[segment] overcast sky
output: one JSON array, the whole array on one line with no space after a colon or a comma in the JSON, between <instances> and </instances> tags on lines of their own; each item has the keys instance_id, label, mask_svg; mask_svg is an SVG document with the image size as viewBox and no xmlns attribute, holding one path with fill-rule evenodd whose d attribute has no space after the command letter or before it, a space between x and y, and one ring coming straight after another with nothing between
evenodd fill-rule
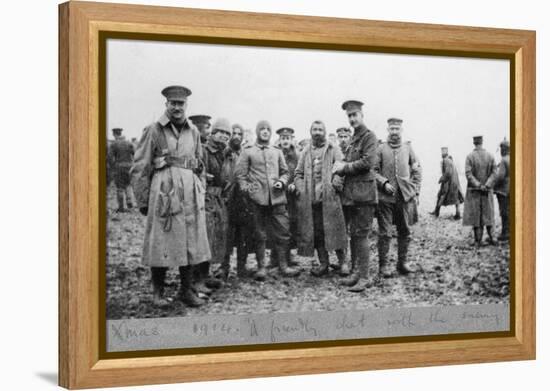
<instances>
[{"instance_id":1,"label":"overcast sky","mask_svg":"<svg viewBox=\"0 0 550 391\"><path fill-rule=\"evenodd\" d=\"M340 107L343 101L351 99L363 100L366 124L380 138L386 139L386 120L393 115L404 119L404 140L410 140L424 168L424 181L437 182L441 146L448 146L462 173L466 154L472 149L472 135L482 134L485 138L486 149L495 154L499 142L505 137L509 139L509 61L500 60L296 49L266 48L226 45L175 43L109 39L107 47L107 131L113 127L123 127L127 138L139 137L144 127L162 115L165 101L160 92L165 86L175 84L184 85L192 90L187 115L208 114L214 118L223 117L253 129L259 120L267 118L275 129L285 126L294 127L298 139L308 138L311 121L322 119L330 132L341 126L349 126L345 113Z\"/></svg>"}]
</instances>

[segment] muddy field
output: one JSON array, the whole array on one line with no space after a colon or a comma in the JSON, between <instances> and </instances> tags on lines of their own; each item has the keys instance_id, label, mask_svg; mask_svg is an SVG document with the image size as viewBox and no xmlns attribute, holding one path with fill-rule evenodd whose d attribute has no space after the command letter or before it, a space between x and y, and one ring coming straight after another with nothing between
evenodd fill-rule
<instances>
[{"instance_id":1,"label":"muddy field","mask_svg":"<svg viewBox=\"0 0 550 391\"><path fill-rule=\"evenodd\" d=\"M160 309L152 306L152 288L150 282L150 269L141 266L140 260L145 218L136 210L126 213L115 213L116 205L114 188L108 190L107 243L107 319L113 319L215 314L234 314L328 310L468 304L502 303L509 301L509 245L505 242L495 246L486 245L477 250L472 247L473 238L471 229L452 219L454 208L443 209L441 218L436 219L427 213L428 205L420 204L420 222L413 227L413 237L410 247L409 255L416 272L406 277L395 275L360 294L350 293L338 285L339 276L334 272L323 278L312 277L310 272L314 259L297 257L303 273L297 278L280 278L274 268L265 282L257 282L251 279L241 280L236 278L234 256L230 277L226 286L214 293L203 307L191 310L176 299L179 282L176 270L170 270L167 276L167 296L172 299L168 307ZM371 256L370 273L377 273L376 224L371 239ZM390 256L395 265L396 255L396 239L393 239ZM251 253L247 264L249 268L256 268L255 257ZM335 255L331 253L331 262L336 263ZM497 231L500 223L497 216Z\"/></svg>"}]
</instances>

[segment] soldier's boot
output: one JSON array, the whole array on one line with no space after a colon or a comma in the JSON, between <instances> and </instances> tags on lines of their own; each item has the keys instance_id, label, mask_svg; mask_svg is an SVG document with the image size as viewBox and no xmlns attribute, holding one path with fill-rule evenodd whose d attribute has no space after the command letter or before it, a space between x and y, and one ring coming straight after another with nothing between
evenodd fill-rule
<instances>
[{"instance_id":1,"label":"soldier's boot","mask_svg":"<svg viewBox=\"0 0 550 391\"><path fill-rule=\"evenodd\" d=\"M474 232L474 246L477 248L481 247L481 244L483 232L483 227L475 227L473 228Z\"/></svg>"},{"instance_id":2,"label":"soldier's boot","mask_svg":"<svg viewBox=\"0 0 550 391\"><path fill-rule=\"evenodd\" d=\"M407 237L398 237L398 259L396 267L398 273L402 275L406 275L411 273L413 271L408 264L407 256L410 239Z\"/></svg>"},{"instance_id":3,"label":"soldier's boot","mask_svg":"<svg viewBox=\"0 0 550 391\"><path fill-rule=\"evenodd\" d=\"M204 301L198 297L192 287L192 266L179 266L180 288L178 294L178 299L189 307L199 307L203 305Z\"/></svg>"},{"instance_id":4,"label":"soldier's boot","mask_svg":"<svg viewBox=\"0 0 550 391\"><path fill-rule=\"evenodd\" d=\"M455 205L456 211L454 217L455 220L460 220L461 218L460 208L459 204L457 204Z\"/></svg>"},{"instance_id":5,"label":"soldier's boot","mask_svg":"<svg viewBox=\"0 0 550 391\"><path fill-rule=\"evenodd\" d=\"M216 278L224 282L228 280L230 269L230 258L231 254L226 254L224 257L222 262L216 274Z\"/></svg>"},{"instance_id":6,"label":"soldier's boot","mask_svg":"<svg viewBox=\"0 0 550 391\"><path fill-rule=\"evenodd\" d=\"M356 255L356 262L357 264L356 269L358 273L359 278L356 283L356 284L347 289L348 291L356 293L360 293L374 285L373 281L369 279L369 275L368 271L370 259L370 250L368 244L368 237L358 237L354 242L355 251Z\"/></svg>"},{"instance_id":7,"label":"soldier's boot","mask_svg":"<svg viewBox=\"0 0 550 391\"><path fill-rule=\"evenodd\" d=\"M265 243L261 243L257 245L256 254L256 258L258 266L258 268L254 276L255 280L260 281L264 281L267 277L267 273L265 257Z\"/></svg>"},{"instance_id":8,"label":"soldier's boot","mask_svg":"<svg viewBox=\"0 0 550 391\"><path fill-rule=\"evenodd\" d=\"M279 257L276 246L272 246L271 250L270 251L270 257L269 268L279 268Z\"/></svg>"},{"instance_id":9,"label":"soldier's boot","mask_svg":"<svg viewBox=\"0 0 550 391\"><path fill-rule=\"evenodd\" d=\"M383 236L379 236L378 243L379 272L379 276L382 278L390 278L392 275L392 273L389 266L388 255L390 242L390 238Z\"/></svg>"},{"instance_id":10,"label":"soldier's boot","mask_svg":"<svg viewBox=\"0 0 550 391\"><path fill-rule=\"evenodd\" d=\"M163 307L168 305L170 303L164 298L165 290L165 279L167 268L165 267L151 267L151 276L153 288L153 304L158 307Z\"/></svg>"},{"instance_id":11,"label":"soldier's boot","mask_svg":"<svg viewBox=\"0 0 550 391\"><path fill-rule=\"evenodd\" d=\"M131 187L128 187L126 190L126 202L128 210L133 208L132 195Z\"/></svg>"},{"instance_id":12,"label":"soldier's boot","mask_svg":"<svg viewBox=\"0 0 550 391\"><path fill-rule=\"evenodd\" d=\"M437 218L438 216L439 218L440 212L440 207L438 204L435 209L433 210L435 211L430 212L430 214Z\"/></svg>"},{"instance_id":13,"label":"soldier's boot","mask_svg":"<svg viewBox=\"0 0 550 391\"><path fill-rule=\"evenodd\" d=\"M311 270L311 274L316 277L320 277L328 274L329 270L329 255L327 250L324 247L320 247L316 249L319 261L319 265L315 267Z\"/></svg>"},{"instance_id":14,"label":"soldier's boot","mask_svg":"<svg viewBox=\"0 0 550 391\"><path fill-rule=\"evenodd\" d=\"M248 255L248 250L245 245L241 245L237 247L237 277L240 278L246 278L251 277L252 273L251 271L246 268L246 266Z\"/></svg>"},{"instance_id":15,"label":"soldier's boot","mask_svg":"<svg viewBox=\"0 0 550 391\"><path fill-rule=\"evenodd\" d=\"M126 211L126 209L124 207L124 192L118 189L117 190L117 194L116 192L118 208L116 211L116 212L121 213Z\"/></svg>"},{"instance_id":16,"label":"soldier's boot","mask_svg":"<svg viewBox=\"0 0 550 391\"><path fill-rule=\"evenodd\" d=\"M335 251L338 260L339 268L339 275L342 277L348 276L351 272L349 267L347 266L346 261L346 250L344 249L339 249Z\"/></svg>"},{"instance_id":17,"label":"soldier's boot","mask_svg":"<svg viewBox=\"0 0 550 391\"><path fill-rule=\"evenodd\" d=\"M345 277L340 280L340 284L346 286L350 287L355 285L359 279L358 264L356 253L355 243L356 239L351 237L350 242L350 247L351 271L349 275Z\"/></svg>"},{"instance_id":18,"label":"soldier's boot","mask_svg":"<svg viewBox=\"0 0 550 391\"><path fill-rule=\"evenodd\" d=\"M509 240L509 227L508 218L505 216L501 216L502 224L501 233L498 237L498 240L501 241L505 241Z\"/></svg>"},{"instance_id":19,"label":"soldier's boot","mask_svg":"<svg viewBox=\"0 0 550 391\"><path fill-rule=\"evenodd\" d=\"M290 248L288 248L287 253L287 262L288 266L293 267L299 267L300 265L298 261L296 261L296 259Z\"/></svg>"},{"instance_id":20,"label":"soldier's boot","mask_svg":"<svg viewBox=\"0 0 550 391\"><path fill-rule=\"evenodd\" d=\"M288 244L276 244L277 249L277 253L279 261L279 273L284 277L294 277L300 274L299 270L291 267L288 265L287 256L287 250Z\"/></svg>"},{"instance_id":21,"label":"soldier's boot","mask_svg":"<svg viewBox=\"0 0 550 391\"><path fill-rule=\"evenodd\" d=\"M493 226L486 226L486 228L488 236L487 243L491 245L495 245L496 243L496 241L494 239Z\"/></svg>"},{"instance_id":22,"label":"soldier's boot","mask_svg":"<svg viewBox=\"0 0 550 391\"><path fill-rule=\"evenodd\" d=\"M204 262L200 264L199 263L201 278L203 280L206 287L212 290L215 290L220 288L224 285L223 284L222 280L212 277L210 271L210 262Z\"/></svg>"}]
</instances>

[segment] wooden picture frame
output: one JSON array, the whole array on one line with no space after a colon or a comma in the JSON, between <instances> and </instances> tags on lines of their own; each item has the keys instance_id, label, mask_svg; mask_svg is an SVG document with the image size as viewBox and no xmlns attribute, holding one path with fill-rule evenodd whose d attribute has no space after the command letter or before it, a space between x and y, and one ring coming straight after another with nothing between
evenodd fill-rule
<instances>
[{"instance_id":1,"label":"wooden picture frame","mask_svg":"<svg viewBox=\"0 0 550 391\"><path fill-rule=\"evenodd\" d=\"M59 384L70 389L301 374L535 359L535 33L531 31L329 18L81 2L71 2L59 5L59 364ZM190 38L197 42L242 42L261 46L335 48L351 50L413 54L429 54L509 59L511 64L511 132L513 145L511 266L511 332L503 335L477 337L396 339L359 344L352 343L305 346L287 344L276 348L223 350L195 351L190 354L103 358L100 346L103 325L99 302L103 297L99 261L106 244L100 234L101 211L105 209L105 201L100 197L103 147L98 136L103 132L99 114L106 103L100 99L99 69L100 35L106 32L158 35L163 40Z\"/></svg>"}]
</instances>

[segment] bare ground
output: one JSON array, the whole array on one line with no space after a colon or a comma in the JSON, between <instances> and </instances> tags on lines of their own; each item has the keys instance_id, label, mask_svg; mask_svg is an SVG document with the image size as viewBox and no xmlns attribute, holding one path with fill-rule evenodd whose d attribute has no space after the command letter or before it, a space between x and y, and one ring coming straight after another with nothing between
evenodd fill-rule
<instances>
[{"instance_id":1,"label":"bare ground","mask_svg":"<svg viewBox=\"0 0 550 391\"><path fill-rule=\"evenodd\" d=\"M232 270L227 284L211 296L203 307L196 309L188 308L176 299L179 281L176 269L168 271L166 295L172 300L167 308L156 308L152 303L152 290L150 280L150 269L141 265L141 252L145 218L136 210L126 213L115 213L114 189L110 188L108 200L107 231L107 319L162 317L193 315L317 311L390 307L500 303L509 301L509 262L510 250L508 242L493 246L486 245L477 250L472 247L473 238L470 227L463 227L461 222L451 219L455 208L444 209L441 217L436 219L421 210L420 221L414 226L409 256L416 273L404 277L396 274L360 294L350 293L338 285L338 276L334 271L326 278L317 278L310 275L313 259L296 257L303 272L296 278L281 278L273 268L266 282L257 282L251 279L239 280L235 274L235 260L232 256ZM371 254L370 273L378 273L375 228L371 240ZM395 266L396 252L396 239L391 244L390 256ZM256 267L255 256L250 254L247 266L252 269ZM331 253L331 262L336 263L336 256Z\"/></svg>"}]
</instances>

